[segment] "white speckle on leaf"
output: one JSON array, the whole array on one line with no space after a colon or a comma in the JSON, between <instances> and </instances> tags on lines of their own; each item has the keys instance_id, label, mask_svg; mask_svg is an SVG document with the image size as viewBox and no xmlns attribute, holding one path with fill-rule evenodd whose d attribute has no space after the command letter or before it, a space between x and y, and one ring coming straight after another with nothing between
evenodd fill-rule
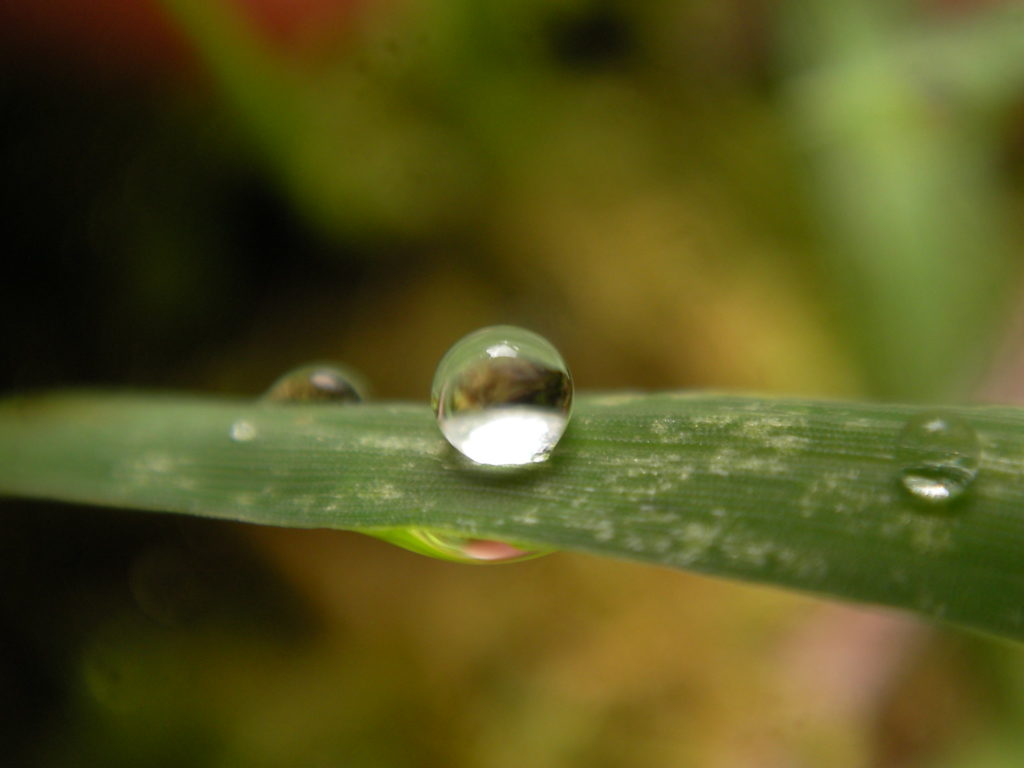
<instances>
[{"instance_id":1,"label":"white speckle on leaf","mask_svg":"<svg viewBox=\"0 0 1024 768\"><path fill-rule=\"evenodd\" d=\"M880 531L883 536L890 539L899 539L905 537L913 549L920 554L925 555L939 554L954 549L954 540L950 528L950 521L937 517L930 517L909 512L902 512L894 515L881 526Z\"/></svg>"},{"instance_id":2,"label":"white speckle on leaf","mask_svg":"<svg viewBox=\"0 0 1024 768\"><path fill-rule=\"evenodd\" d=\"M651 545L651 550L656 553L661 554L665 554L671 547L673 542L670 536L664 535L656 538Z\"/></svg>"},{"instance_id":3,"label":"white speckle on leaf","mask_svg":"<svg viewBox=\"0 0 1024 768\"><path fill-rule=\"evenodd\" d=\"M759 541L733 535L722 542L721 548L726 557L735 563L756 567L764 566L773 548L773 543L768 541Z\"/></svg>"},{"instance_id":4,"label":"white speckle on leaf","mask_svg":"<svg viewBox=\"0 0 1024 768\"><path fill-rule=\"evenodd\" d=\"M162 452L145 452L138 456L134 456L116 464L111 473L124 487L157 485L189 490L197 486L197 481L186 473L191 462Z\"/></svg>"},{"instance_id":5,"label":"white speckle on leaf","mask_svg":"<svg viewBox=\"0 0 1024 768\"><path fill-rule=\"evenodd\" d=\"M390 435L372 433L359 436L357 443L360 447L390 453L400 452L437 454L442 452L447 444L440 436L435 440L416 436Z\"/></svg>"},{"instance_id":6,"label":"white speckle on leaf","mask_svg":"<svg viewBox=\"0 0 1024 768\"><path fill-rule=\"evenodd\" d=\"M643 399L643 395L636 393L631 394L616 394L593 397L589 399L590 404L601 406L616 406L628 404Z\"/></svg>"},{"instance_id":7,"label":"white speckle on leaf","mask_svg":"<svg viewBox=\"0 0 1024 768\"><path fill-rule=\"evenodd\" d=\"M716 476L727 477L731 474L736 457L736 451L732 449L726 448L721 450L712 457L709 462L707 468L708 473Z\"/></svg>"},{"instance_id":8,"label":"white speckle on leaf","mask_svg":"<svg viewBox=\"0 0 1024 768\"><path fill-rule=\"evenodd\" d=\"M797 503L797 511L804 518L812 517L817 511L830 512L846 516L858 514L878 505L885 506L891 502L891 496L886 493L879 493L878 489L860 482L857 470L840 470L822 474L807 484Z\"/></svg>"},{"instance_id":9,"label":"white speckle on leaf","mask_svg":"<svg viewBox=\"0 0 1024 768\"><path fill-rule=\"evenodd\" d=\"M316 497L306 494L294 496L291 500L291 502L294 507L301 510L309 510L314 508L316 504Z\"/></svg>"},{"instance_id":10,"label":"white speckle on leaf","mask_svg":"<svg viewBox=\"0 0 1024 768\"><path fill-rule=\"evenodd\" d=\"M762 417L753 417L742 421L737 431L741 435L745 437L760 441L764 440L775 431L790 426L787 422L777 417L771 416L764 416Z\"/></svg>"},{"instance_id":11,"label":"white speckle on leaf","mask_svg":"<svg viewBox=\"0 0 1024 768\"><path fill-rule=\"evenodd\" d=\"M403 494L390 483L379 483L375 486L374 491L378 498L382 500L389 501L397 500L403 497Z\"/></svg>"},{"instance_id":12,"label":"white speckle on leaf","mask_svg":"<svg viewBox=\"0 0 1024 768\"><path fill-rule=\"evenodd\" d=\"M609 541L614 537L615 533L614 525L610 519L604 519L599 521L593 526L594 534L594 538L598 541L605 542Z\"/></svg>"},{"instance_id":13,"label":"white speckle on leaf","mask_svg":"<svg viewBox=\"0 0 1024 768\"><path fill-rule=\"evenodd\" d=\"M677 546L677 550L669 555L669 561L675 564L683 566L691 564L704 556L720 535L721 531L720 525L695 521L691 521L671 531Z\"/></svg>"},{"instance_id":14,"label":"white speckle on leaf","mask_svg":"<svg viewBox=\"0 0 1024 768\"><path fill-rule=\"evenodd\" d=\"M721 429L732 426L736 422L738 417L729 413L715 413L713 414L702 414L694 416L691 420L691 423L697 426Z\"/></svg>"},{"instance_id":15,"label":"white speckle on leaf","mask_svg":"<svg viewBox=\"0 0 1024 768\"><path fill-rule=\"evenodd\" d=\"M164 474L172 471L176 468L176 463L172 457L166 454L160 453L147 453L142 455L138 461L138 468L142 471L157 474Z\"/></svg>"},{"instance_id":16,"label":"white speckle on leaf","mask_svg":"<svg viewBox=\"0 0 1024 768\"><path fill-rule=\"evenodd\" d=\"M237 442L249 442L255 439L258 433L257 429L253 423L247 420L237 420L231 426L229 432L231 439Z\"/></svg>"},{"instance_id":17,"label":"white speckle on leaf","mask_svg":"<svg viewBox=\"0 0 1024 768\"><path fill-rule=\"evenodd\" d=\"M909 527L911 546L921 554L936 554L953 550L953 537L950 530L948 521L937 518L927 518L916 514Z\"/></svg>"},{"instance_id":18,"label":"white speckle on leaf","mask_svg":"<svg viewBox=\"0 0 1024 768\"><path fill-rule=\"evenodd\" d=\"M772 449L785 453L793 452L810 447L813 442L808 438L791 434L782 434L780 435L773 435L766 437L765 444Z\"/></svg>"},{"instance_id":19,"label":"white speckle on leaf","mask_svg":"<svg viewBox=\"0 0 1024 768\"><path fill-rule=\"evenodd\" d=\"M748 454L738 456L732 460L732 468L739 472L748 473L756 475L779 475L787 472L787 464L777 456L770 456Z\"/></svg>"},{"instance_id":20,"label":"white speckle on leaf","mask_svg":"<svg viewBox=\"0 0 1024 768\"><path fill-rule=\"evenodd\" d=\"M521 514L513 518L518 522L525 525L535 525L539 521L537 508L532 508L525 511Z\"/></svg>"},{"instance_id":21,"label":"white speckle on leaf","mask_svg":"<svg viewBox=\"0 0 1024 768\"><path fill-rule=\"evenodd\" d=\"M634 533L627 533L619 536L619 544L629 551L639 553L645 550L642 539Z\"/></svg>"}]
</instances>

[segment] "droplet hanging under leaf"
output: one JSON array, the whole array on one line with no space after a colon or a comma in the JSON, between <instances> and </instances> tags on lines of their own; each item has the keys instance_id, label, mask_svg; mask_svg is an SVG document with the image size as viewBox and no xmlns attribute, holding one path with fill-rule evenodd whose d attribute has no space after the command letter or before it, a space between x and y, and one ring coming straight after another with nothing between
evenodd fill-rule
<instances>
[{"instance_id":1,"label":"droplet hanging under leaf","mask_svg":"<svg viewBox=\"0 0 1024 768\"><path fill-rule=\"evenodd\" d=\"M452 562L467 564L494 564L520 562L548 554L550 550L533 548L524 544L485 538L479 538L418 527L401 527L364 532L396 545L420 554Z\"/></svg>"}]
</instances>

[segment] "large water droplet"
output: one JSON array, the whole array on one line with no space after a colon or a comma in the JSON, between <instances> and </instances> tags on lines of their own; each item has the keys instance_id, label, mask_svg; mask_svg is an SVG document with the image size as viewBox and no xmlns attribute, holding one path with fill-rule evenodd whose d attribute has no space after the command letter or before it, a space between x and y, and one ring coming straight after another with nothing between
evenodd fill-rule
<instances>
[{"instance_id":1,"label":"large water droplet","mask_svg":"<svg viewBox=\"0 0 1024 768\"><path fill-rule=\"evenodd\" d=\"M358 375L339 365L328 363L315 363L296 368L281 376L268 390L263 397L264 400L277 403L310 403L314 402L335 403L352 403L362 401L365 387Z\"/></svg>"},{"instance_id":2,"label":"large water droplet","mask_svg":"<svg viewBox=\"0 0 1024 768\"><path fill-rule=\"evenodd\" d=\"M409 527L368 531L373 535L398 546L428 556L453 562L468 564L493 564L519 562L548 554L548 550L538 550L499 540L470 537L418 527Z\"/></svg>"},{"instance_id":3,"label":"large water droplet","mask_svg":"<svg viewBox=\"0 0 1024 768\"><path fill-rule=\"evenodd\" d=\"M513 326L492 326L471 333L452 346L438 365L432 388L432 404L442 433L457 450L479 465L514 466L544 461L562 436L570 416L573 392L572 380L565 362L555 347L538 334Z\"/></svg>"},{"instance_id":4,"label":"large water droplet","mask_svg":"<svg viewBox=\"0 0 1024 768\"><path fill-rule=\"evenodd\" d=\"M962 496L977 476L981 450L976 432L965 420L953 414L926 412L910 418L899 435L897 447L897 460L900 466L899 480L902 487L916 499L934 505L946 504Z\"/></svg>"}]
</instances>

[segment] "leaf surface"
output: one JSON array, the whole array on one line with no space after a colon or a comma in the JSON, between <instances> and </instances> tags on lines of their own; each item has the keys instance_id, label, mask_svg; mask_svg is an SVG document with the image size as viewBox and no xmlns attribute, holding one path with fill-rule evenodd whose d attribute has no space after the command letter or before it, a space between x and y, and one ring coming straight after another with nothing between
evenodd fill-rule
<instances>
[{"instance_id":1,"label":"leaf surface","mask_svg":"<svg viewBox=\"0 0 1024 768\"><path fill-rule=\"evenodd\" d=\"M0 493L236 520L268 525L362 530L414 526L636 560L905 609L975 629L1016 638L1024 637L1024 410L982 406L942 409L965 419L977 432L982 450L979 474L964 496L949 505L922 505L900 487L896 445L901 428L920 407L770 399L697 393L585 395L578 398L570 428L548 462L519 469L473 467L444 441L426 404L386 403L339 406L274 405L224 399L71 392L12 399L0 403Z\"/></svg>"}]
</instances>

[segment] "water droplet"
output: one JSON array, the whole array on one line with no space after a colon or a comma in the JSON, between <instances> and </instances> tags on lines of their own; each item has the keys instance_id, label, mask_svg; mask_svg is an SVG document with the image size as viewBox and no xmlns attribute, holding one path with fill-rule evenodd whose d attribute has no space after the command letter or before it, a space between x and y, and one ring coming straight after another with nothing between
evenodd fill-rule
<instances>
[{"instance_id":1,"label":"water droplet","mask_svg":"<svg viewBox=\"0 0 1024 768\"><path fill-rule=\"evenodd\" d=\"M457 450L476 463L497 466L515 466L544 461L560 439L568 423L572 405L573 385L567 366L555 346L537 334L515 326L491 326L467 335L450 348L439 364L433 381L432 404L442 433Z\"/></svg>"},{"instance_id":2,"label":"water droplet","mask_svg":"<svg viewBox=\"0 0 1024 768\"><path fill-rule=\"evenodd\" d=\"M354 403L363 401L362 393L365 389L359 376L344 367L329 363L315 363L294 369L280 377L268 390L262 398L266 401L277 403Z\"/></svg>"},{"instance_id":3,"label":"water droplet","mask_svg":"<svg viewBox=\"0 0 1024 768\"><path fill-rule=\"evenodd\" d=\"M548 550L541 550L498 540L472 537L416 527L372 530L368 533L396 545L414 552L439 559L466 564L493 564L519 562L548 554Z\"/></svg>"},{"instance_id":4,"label":"water droplet","mask_svg":"<svg viewBox=\"0 0 1024 768\"><path fill-rule=\"evenodd\" d=\"M899 480L902 487L916 499L933 505L949 503L962 496L977 476L981 450L977 435L973 428L960 417L950 414L927 412L912 417L906 424L900 434L897 446L897 459L901 465Z\"/></svg>"},{"instance_id":5,"label":"water droplet","mask_svg":"<svg viewBox=\"0 0 1024 768\"><path fill-rule=\"evenodd\" d=\"M256 438L257 434L257 429L252 423L246 420L239 420L232 424L229 432L231 439L237 442L247 442Z\"/></svg>"}]
</instances>

